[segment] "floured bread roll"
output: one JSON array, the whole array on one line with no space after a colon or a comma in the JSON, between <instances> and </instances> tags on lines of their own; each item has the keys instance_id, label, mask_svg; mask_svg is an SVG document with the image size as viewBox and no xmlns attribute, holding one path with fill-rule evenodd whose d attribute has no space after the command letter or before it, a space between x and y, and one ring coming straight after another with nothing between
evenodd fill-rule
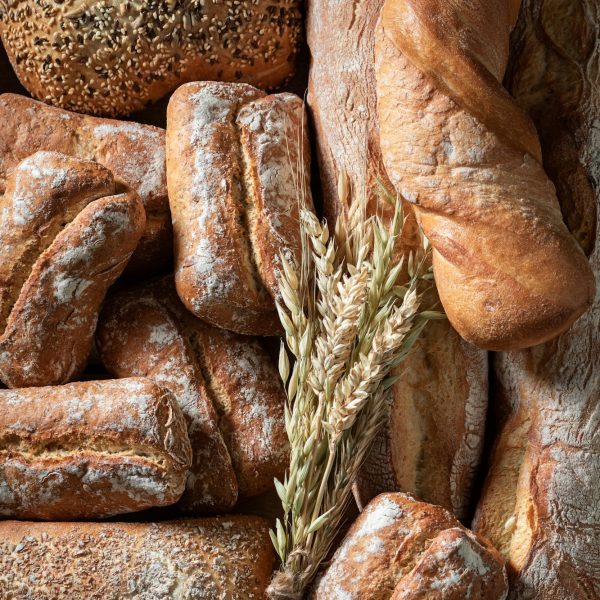
<instances>
[{"instance_id":1,"label":"floured bread roll","mask_svg":"<svg viewBox=\"0 0 600 600\"><path fill-rule=\"evenodd\" d=\"M108 517L113 515L173 504L182 494L191 460L191 451L183 415L172 394L147 379L124 379L116 381L92 381L50 387L0 391L0 516L52 520Z\"/></svg>"},{"instance_id":2,"label":"floured bread roll","mask_svg":"<svg viewBox=\"0 0 600 600\"><path fill-rule=\"evenodd\" d=\"M288 462L288 446L283 417L284 391L274 364L257 340L216 329L200 321L188 312L177 297L172 278L168 277L158 281L110 294L99 321L97 344L102 360L111 373L119 377L146 376L172 391L188 420L188 429L194 456L186 491L180 503L181 509L195 511L212 511L229 509L236 503L239 488L240 496L255 496L273 488L273 477L282 477Z\"/></svg>"},{"instance_id":3,"label":"floured bread roll","mask_svg":"<svg viewBox=\"0 0 600 600\"><path fill-rule=\"evenodd\" d=\"M187 308L197 316L217 326L243 334L272 335L282 331L274 304L279 293L277 277L282 253L299 265L300 249L299 203L311 205L309 187L309 148L302 100L291 94L269 95L248 85L206 82L183 85L172 97L168 107L167 146L168 189L174 229L177 291Z\"/></svg>"},{"instance_id":4,"label":"floured bread roll","mask_svg":"<svg viewBox=\"0 0 600 600\"><path fill-rule=\"evenodd\" d=\"M165 147L165 131L156 127L130 122L92 117L55 108L23 96L12 94L1 94L0 102L0 194L4 193L8 173L22 161L38 151L53 151L86 160L97 162L111 171L116 180L123 182L139 195L146 213L146 227L134 254L127 267L127 272L137 276L159 273L172 262L172 229L167 194Z\"/></svg>"},{"instance_id":5,"label":"floured bread roll","mask_svg":"<svg viewBox=\"0 0 600 600\"><path fill-rule=\"evenodd\" d=\"M71 380L83 370L90 351L100 306L107 290L123 272L144 230L145 216L142 203L132 190L121 191L108 170L98 164L50 152L39 152L22 161L9 176L4 196L0 197L0 380L10 388L61 384Z\"/></svg>"},{"instance_id":6,"label":"floured bread roll","mask_svg":"<svg viewBox=\"0 0 600 600\"><path fill-rule=\"evenodd\" d=\"M333 558L330 565L314 587L313 600L410 600L504 600L508 587L502 558L491 545L465 528L449 513L440 507L418 502L405 494L381 494L371 502L354 523Z\"/></svg>"}]
</instances>

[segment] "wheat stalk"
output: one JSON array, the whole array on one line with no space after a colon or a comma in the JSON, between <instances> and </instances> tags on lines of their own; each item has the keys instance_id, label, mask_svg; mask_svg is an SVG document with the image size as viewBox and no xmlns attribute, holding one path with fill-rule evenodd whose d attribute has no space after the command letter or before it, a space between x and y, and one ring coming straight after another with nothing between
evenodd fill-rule
<instances>
[{"instance_id":1,"label":"wheat stalk","mask_svg":"<svg viewBox=\"0 0 600 600\"><path fill-rule=\"evenodd\" d=\"M326 223L322 223L308 210L301 208L302 264L296 266L282 256L281 303L277 307L285 333L286 344L280 348L279 370L286 387L285 423L291 449L289 469L283 482L274 481L285 513L282 521L278 519L270 537L283 564L268 590L272 600L300 599L329 551L343 517L358 470L384 417L387 391L397 379L389 374L402 361L430 318L439 318L439 313L421 308L424 280L429 279L427 244L405 257L398 259L398 242L404 222L401 201L397 198L383 198L394 205L394 217L387 225L377 216L367 218L366 195L350 201L350 189L346 176L341 174L337 192L343 209L332 236Z\"/></svg>"}]
</instances>

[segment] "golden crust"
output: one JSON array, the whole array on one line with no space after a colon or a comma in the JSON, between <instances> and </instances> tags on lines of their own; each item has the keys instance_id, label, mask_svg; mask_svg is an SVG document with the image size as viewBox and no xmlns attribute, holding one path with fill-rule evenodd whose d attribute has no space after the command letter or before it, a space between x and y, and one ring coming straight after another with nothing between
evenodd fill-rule
<instances>
[{"instance_id":1,"label":"golden crust","mask_svg":"<svg viewBox=\"0 0 600 600\"><path fill-rule=\"evenodd\" d=\"M36 97L48 103L79 112L111 116L127 114L143 108L188 81L242 81L264 88L273 88L291 76L301 36L300 0L243 0L239 2L206 2L194 0L140 2L136 0L107 0L101 3L72 0L41 5L33 0L21 0L11 3L0 12L0 35L16 73L24 86Z\"/></svg>"},{"instance_id":2,"label":"golden crust","mask_svg":"<svg viewBox=\"0 0 600 600\"><path fill-rule=\"evenodd\" d=\"M0 391L0 514L5 517L55 520L105 517L174 503L182 493L191 459L190 445L186 433L185 420L172 395L149 380L142 378L68 384L64 386Z\"/></svg>"},{"instance_id":3,"label":"golden crust","mask_svg":"<svg viewBox=\"0 0 600 600\"><path fill-rule=\"evenodd\" d=\"M15 170L2 202L5 207L0 218L0 237L3 241L1 293L3 314L7 316L0 334L0 378L9 388L61 384L71 380L84 369L90 350L100 305L108 289L122 273L133 252L144 229L145 217L143 206L135 193L130 191L112 196L114 185L107 170L97 165L55 153L40 152L22 162Z\"/></svg>"}]
</instances>

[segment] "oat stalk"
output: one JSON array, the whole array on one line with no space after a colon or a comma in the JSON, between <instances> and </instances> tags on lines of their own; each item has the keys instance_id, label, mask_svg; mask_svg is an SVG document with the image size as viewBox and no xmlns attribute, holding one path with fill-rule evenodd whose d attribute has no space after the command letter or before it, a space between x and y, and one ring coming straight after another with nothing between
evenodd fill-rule
<instances>
[{"instance_id":1,"label":"oat stalk","mask_svg":"<svg viewBox=\"0 0 600 600\"><path fill-rule=\"evenodd\" d=\"M366 195L351 200L347 177L341 174L337 192L343 209L332 236L326 222L321 222L307 209L301 208L302 265L294 265L282 255L281 300L277 307L285 332L285 343L281 345L279 370L286 387L285 423L291 449L289 469L283 481L274 481L285 513L270 536L283 565L268 590L272 600L292 600L301 599L328 553L338 530L359 469L385 416L386 394L397 378L389 374L400 364L430 318L439 318L440 313L422 308L423 291L430 280L428 248L426 241L404 255L398 245L405 220L400 199L384 194L383 199L393 205L393 218L386 223L377 215L368 217Z\"/></svg>"}]
</instances>

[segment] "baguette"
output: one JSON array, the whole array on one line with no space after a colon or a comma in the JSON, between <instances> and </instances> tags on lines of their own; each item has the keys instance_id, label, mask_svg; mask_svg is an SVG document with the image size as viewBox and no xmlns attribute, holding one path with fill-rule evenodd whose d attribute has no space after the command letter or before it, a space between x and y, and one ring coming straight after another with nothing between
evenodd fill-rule
<instances>
[{"instance_id":1,"label":"baguette","mask_svg":"<svg viewBox=\"0 0 600 600\"><path fill-rule=\"evenodd\" d=\"M186 433L184 417L170 393L146 379L125 379L68 384L64 386L0 391L0 516L24 519L60 520L64 519L99 518L175 503L183 491L191 456L190 445Z\"/></svg>"},{"instance_id":2,"label":"baguette","mask_svg":"<svg viewBox=\"0 0 600 600\"><path fill-rule=\"evenodd\" d=\"M86 0L73 0L41 5L35 0L21 0L16 3L0 3L0 34L9 58L20 81L32 95L48 103L79 112L112 116L140 110L186 82L211 80L248 82L263 88L274 88L293 74L295 56L301 40L300 0L238 0L232 2L196 0L162 1L150 5L137 1L108 0L100 4Z\"/></svg>"},{"instance_id":3,"label":"baguette","mask_svg":"<svg viewBox=\"0 0 600 600\"><path fill-rule=\"evenodd\" d=\"M356 501L362 507L378 494L387 491L406 491L427 502L443 505L461 519L467 518L473 500L472 489L481 457L488 400L487 353L463 341L446 320L429 324L399 371L401 378L392 388L387 416L363 467L354 489ZM360 9L353 3L334 3L327 0L309 0L307 19L307 37L311 52L308 102L315 127L317 155L322 184L324 211L332 224L342 209L336 190L341 171L346 173L355 197L369 193L369 211L390 218L377 194L380 184L392 191L381 156L374 62L375 26L384 0L373 0L360 4ZM405 224L400 245L407 252L415 247L414 214L407 202L405 207L409 220Z\"/></svg>"},{"instance_id":4,"label":"baguette","mask_svg":"<svg viewBox=\"0 0 600 600\"><path fill-rule=\"evenodd\" d=\"M517 18L519 1L478 0L469 4L410 0L385 0L376 45L376 71L382 152L388 173L398 192L414 203L417 217L433 248L433 264L439 293L450 322L465 339L487 349L504 350L527 347L564 333L589 307L595 295L595 282L584 253L563 223L554 188L543 169L539 141L533 124L501 85L507 63L509 33Z\"/></svg>"},{"instance_id":5,"label":"baguette","mask_svg":"<svg viewBox=\"0 0 600 600\"><path fill-rule=\"evenodd\" d=\"M195 391L197 402L202 402L201 419L212 437L217 423L229 452L230 464L225 456L219 455L208 470L202 456L206 442L190 429L193 451L199 453L194 462L193 477L188 486L197 484L197 480L211 481L211 489L221 486L220 492L232 503L236 501L230 486L232 464L240 496L256 496L272 489L274 477L282 478L288 462L289 451L283 416L285 396L275 365L257 340L210 327L189 313L178 298L170 276L145 285L111 294L101 317L97 337L97 344L103 361L111 373L120 377L143 373L173 391L189 420L191 415L188 394L191 389ZM173 347L185 348L185 352L173 353ZM189 502L198 493L188 490ZM158 319L152 327L152 313ZM135 320L131 318L133 311L138 314Z\"/></svg>"},{"instance_id":6,"label":"baguette","mask_svg":"<svg viewBox=\"0 0 600 600\"><path fill-rule=\"evenodd\" d=\"M418 599L437 600L500 600L505 598L508 585L502 558L492 546L465 528L449 513L440 507L419 502L404 494L382 494L372 501L351 527L327 569L317 582L312 596L313 600L334 600L340 598L347 600L414 600Z\"/></svg>"},{"instance_id":7,"label":"baguette","mask_svg":"<svg viewBox=\"0 0 600 600\"><path fill-rule=\"evenodd\" d=\"M107 290L122 273L143 231L145 219L143 205L132 190L119 193L110 171L97 164L50 152L39 152L21 162L9 177L5 194L0 200L0 378L9 388L60 384L71 380L84 369L90 350L100 305Z\"/></svg>"},{"instance_id":8,"label":"baguette","mask_svg":"<svg viewBox=\"0 0 600 600\"><path fill-rule=\"evenodd\" d=\"M8 521L0 522L0 593L3 598L47 600L121 600L128 598L159 600L207 599L214 600L258 600L264 598L274 559L273 549L269 539L267 522L257 517L231 516L222 518L178 520L159 523L39 523Z\"/></svg>"},{"instance_id":9,"label":"baguette","mask_svg":"<svg viewBox=\"0 0 600 600\"><path fill-rule=\"evenodd\" d=\"M583 600L600 597L600 508L597 483L600 478L600 441L598 425L600 418L600 301L597 297L591 309L570 330L552 342L524 351L496 355L494 362L496 404L507 414L497 439L473 527L489 538L506 557L511 586L510 599ZM594 0L577 3L561 0L551 3L525 0L512 42L513 48L507 83L517 100L533 118L540 132L545 166L556 183L562 211L576 238L589 253L594 276L600 277L600 176L596 127L600 115L598 27L600 22L600 5Z\"/></svg>"},{"instance_id":10,"label":"baguette","mask_svg":"<svg viewBox=\"0 0 600 600\"><path fill-rule=\"evenodd\" d=\"M55 108L19 95L1 94L0 99L0 120L2 127L0 134L0 195L4 193L9 172L23 160L38 151L54 151L82 159L94 161L111 170L116 180L123 182L138 194L144 205L147 217L145 230L126 272L138 276L159 272L170 264L172 256L172 231L167 194L165 150L165 131L151 126L128 122L90 117Z\"/></svg>"},{"instance_id":11,"label":"baguette","mask_svg":"<svg viewBox=\"0 0 600 600\"><path fill-rule=\"evenodd\" d=\"M204 82L183 85L172 97L168 107L167 142L168 185L175 241L176 284L179 296L192 313L214 325L244 334L269 335L280 333L281 328L273 301L279 297L277 275L281 267L280 254L299 264L300 240L298 209L301 194L308 194L308 140L303 128L304 113L301 99L291 94L268 95L248 85Z\"/></svg>"}]
</instances>

